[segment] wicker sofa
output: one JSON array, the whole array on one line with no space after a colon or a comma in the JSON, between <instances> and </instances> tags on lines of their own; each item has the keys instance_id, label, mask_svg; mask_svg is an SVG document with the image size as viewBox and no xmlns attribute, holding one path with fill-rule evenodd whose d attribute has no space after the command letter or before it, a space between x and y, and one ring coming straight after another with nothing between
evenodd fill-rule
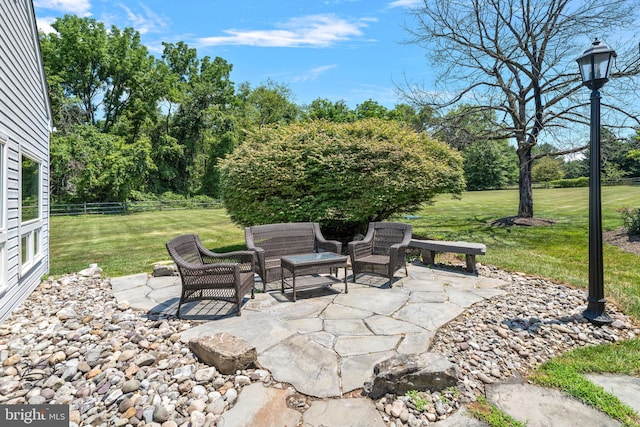
<instances>
[{"instance_id":1,"label":"wicker sofa","mask_svg":"<svg viewBox=\"0 0 640 427\"><path fill-rule=\"evenodd\" d=\"M281 223L251 226L245 228L245 236L246 246L248 250L254 251L256 259L256 272L261 277L263 284L263 291L266 291L266 283L281 279L281 258L286 256L319 252L332 252L340 254L342 245L339 241L325 240L322 234L318 223Z\"/></svg>"}]
</instances>

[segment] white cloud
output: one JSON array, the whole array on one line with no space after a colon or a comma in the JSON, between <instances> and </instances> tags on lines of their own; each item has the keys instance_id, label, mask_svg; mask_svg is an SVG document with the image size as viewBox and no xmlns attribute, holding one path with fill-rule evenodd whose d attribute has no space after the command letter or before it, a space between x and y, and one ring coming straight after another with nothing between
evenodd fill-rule
<instances>
[{"instance_id":1,"label":"white cloud","mask_svg":"<svg viewBox=\"0 0 640 427\"><path fill-rule=\"evenodd\" d=\"M416 7L423 3L423 0L395 0L388 4L389 9L390 8L403 7L411 8Z\"/></svg>"},{"instance_id":2,"label":"white cloud","mask_svg":"<svg viewBox=\"0 0 640 427\"><path fill-rule=\"evenodd\" d=\"M46 34L54 33L57 31L50 25L58 18L50 17L40 17L35 21L37 21L37 25L38 31L42 32Z\"/></svg>"},{"instance_id":3,"label":"white cloud","mask_svg":"<svg viewBox=\"0 0 640 427\"><path fill-rule=\"evenodd\" d=\"M228 29L223 32L228 35L202 38L198 40L201 46L232 45L240 45L266 47L327 47L354 37L362 36L361 28L366 27L368 22L364 20L349 21L331 14L321 14L293 18L288 21L278 25L276 29L258 30L248 30Z\"/></svg>"},{"instance_id":4,"label":"white cloud","mask_svg":"<svg viewBox=\"0 0 640 427\"><path fill-rule=\"evenodd\" d=\"M148 7L142 4L139 6L143 9L143 13L135 13L128 7L120 3L119 5L125 12L127 16L127 20L130 22L132 27L141 34L160 32L169 26L168 20L158 15Z\"/></svg>"},{"instance_id":5,"label":"white cloud","mask_svg":"<svg viewBox=\"0 0 640 427\"><path fill-rule=\"evenodd\" d=\"M89 16L90 14L91 4L89 0L34 0L34 7L39 8L53 10L65 13L75 14L81 16Z\"/></svg>"},{"instance_id":6,"label":"white cloud","mask_svg":"<svg viewBox=\"0 0 640 427\"><path fill-rule=\"evenodd\" d=\"M320 76L328 71L337 67L337 64L328 65L316 67L308 71L304 74L293 78L293 82L300 82L316 80Z\"/></svg>"}]
</instances>

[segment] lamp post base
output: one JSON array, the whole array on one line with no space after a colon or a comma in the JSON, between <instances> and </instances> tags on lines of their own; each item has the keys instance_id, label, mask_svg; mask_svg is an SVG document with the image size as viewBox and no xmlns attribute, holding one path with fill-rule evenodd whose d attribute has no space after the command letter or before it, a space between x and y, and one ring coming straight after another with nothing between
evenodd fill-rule
<instances>
[{"instance_id":1,"label":"lamp post base","mask_svg":"<svg viewBox=\"0 0 640 427\"><path fill-rule=\"evenodd\" d=\"M587 309L583 312L583 316L592 323L596 325L603 325L612 323L613 319L606 313L605 308L605 300L604 299L600 300L589 301L588 304Z\"/></svg>"}]
</instances>

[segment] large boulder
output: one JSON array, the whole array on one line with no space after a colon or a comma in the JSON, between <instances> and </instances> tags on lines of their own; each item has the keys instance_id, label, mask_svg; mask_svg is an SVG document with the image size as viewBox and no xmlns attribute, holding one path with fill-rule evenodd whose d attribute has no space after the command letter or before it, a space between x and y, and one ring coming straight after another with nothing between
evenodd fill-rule
<instances>
[{"instance_id":1,"label":"large boulder","mask_svg":"<svg viewBox=\"0 0 640 427\"><path fill-rule=\"evenodd\" d=\"M256 364L257 358L257 352L255 347L250 345L246 340L227 333L219 333L212 336L206 336L198 338L194 338L189 341L189 347L198 358L202 362L214 367L220 372L227 375L233 374L238 370L242 370Z\"/></svg>"},{"instance_id":2,"label":"large boulder","mask_svg":"<svg viewBox=\"0 0 640 427\"><path fill-rule=\"evenodd\" d=\"M458 382L457 373L454 366L444 355L436 353L424 353L415 355L400 354L377 364L374 368L374 378L372 382L365 384L365 390L371 398L377 399L388 393L402 395L411 390L426 391L441 391L450 387L456 386Z\"/></svg>"}]
</instances>

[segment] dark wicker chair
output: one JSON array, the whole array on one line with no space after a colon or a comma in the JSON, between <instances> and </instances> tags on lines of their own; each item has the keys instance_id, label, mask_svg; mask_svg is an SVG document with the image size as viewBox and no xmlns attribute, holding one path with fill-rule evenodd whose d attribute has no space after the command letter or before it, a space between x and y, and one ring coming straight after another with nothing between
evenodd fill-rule
<instances>
[{"instance_id":1,"label":"dark wicker chair","mask_svg":"<svg viewBox=\"0 0 640 427\"><path fill-rule=\"evenodd\" d=\"M357 274L370 273L386 276L389 280L389 284L391 288L394 273L404 266L406 275L408 274L405 255L412 236L412 226L408 224L391 222L371 222L364 240L349 242L348 247L354 283Z\"/></svg>"},{"instance_id":2,"label":"dark wicker chair","mask_svg":"<svg viewBox=\"0 0 640 427\"><path fill-rule=\"evenodd\" d=\"M197 235L191 234L178 236L166 243L167 250L177 266L182 282L182 290L177 312L177 316L179 319L181 305L190 301L203 300L218 300L230 302L237 305L237 315L241 316L241 305L244 295L250 291L254 299L254 259L253 252L247 251L239 251L217 254L210 251L203 246Z\"/></svg>"}]
</instances>

